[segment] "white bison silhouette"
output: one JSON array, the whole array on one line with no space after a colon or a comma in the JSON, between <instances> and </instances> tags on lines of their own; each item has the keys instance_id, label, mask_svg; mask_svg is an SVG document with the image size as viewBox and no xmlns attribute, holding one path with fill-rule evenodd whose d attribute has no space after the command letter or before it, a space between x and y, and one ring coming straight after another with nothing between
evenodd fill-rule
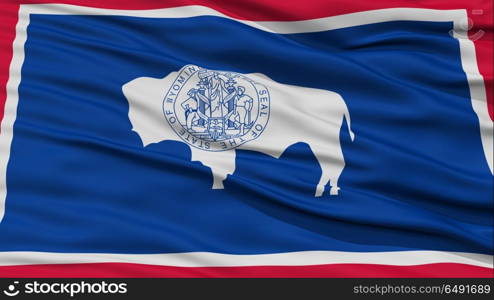
<instances>
[{"instance_id":1,"label":"white bison silhouette","mask_svg":"<svg viewBox=\"0 0 494 300\"><path fill-rule=\"evenodd\" d=\"M258 151L277 158L290 146L299 142L304 142L308 144L320 165L322 172L320 179L315 191L315 197L321 196L328 181L331 186L330 195L339 195L338 179L345 166L345 162L340 144L340 129L345 119L352 142L355 138L350 125L350 117L346 104L339 94L325 90L282 84L274 81L262 74L254 73L244 75L268 88L270 96L270 113L269 120L262 134L258 137L233 149L215 152L202 150L195 147L190 147L192 155L191 160L198 161L211 168L213 176L213 189L223 189L223 182L229 174L233 174L235 167L235 161L236 149ZM142 77L133 80L125 84L122 88L124 94L129 104L129 118L135 131L140 137L144 146L166 140L182 141L165 119L162 106L165 95L177 76L178 72L173 72L161 79Z\"/></svg>"}]
</instances>

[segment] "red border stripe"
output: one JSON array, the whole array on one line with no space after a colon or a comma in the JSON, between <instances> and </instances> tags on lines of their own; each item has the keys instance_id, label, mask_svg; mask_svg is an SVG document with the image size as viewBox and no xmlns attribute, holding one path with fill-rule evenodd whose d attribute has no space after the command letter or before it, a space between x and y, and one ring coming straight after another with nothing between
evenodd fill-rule
<instances>
[{"instance_id":1,"label":"red border stripe","mask_svg":"<svg viewBox=\"0 0 494 300\"><path fill-rule=\"evenodd\" d=\"M33 277L46 278L85 278L89 277L104 278L174 278L227 277L246 278L261 277L266 278L270 277L285 278L315 278L319 277L328 278L342 277L347 278L410 278L431 277L450 278L490 278L494 277L493 269L469 265L452 263L443 263L409 266L399 266L368 264L335 264L300 266L259 266L237 267L178 267L123 263L89 263L83 264L28 265L18 266L0 266L0 277L21 278Z\"/></svg>"}]
</instances>

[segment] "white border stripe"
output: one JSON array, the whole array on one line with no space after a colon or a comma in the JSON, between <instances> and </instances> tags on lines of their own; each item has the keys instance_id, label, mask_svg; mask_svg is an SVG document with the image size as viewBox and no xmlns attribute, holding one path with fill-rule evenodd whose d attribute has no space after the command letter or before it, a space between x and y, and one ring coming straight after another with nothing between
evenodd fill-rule
<instances>
[{"instance_id":1,"label":"white border stripe","mask_svg":"<svg viewBox=\"0 0 494 300\"><path fill-rule=\"evenodd\" d=\"M328 251L303 251L297 252L252 255L237 255L206 252L195 252L164 254L114 254L92 253L61 253L39 252L0 252L0 266L19 265L54 264L101 263L129 263L170 266L187 267L249 266L292 266L334 264L376 264L406 266L439 263L457 263L489 268L493 268L492 256L488 255L456 252L428 251L402 251L380 252L350 252Z\"/></svg>"}]
</instances>

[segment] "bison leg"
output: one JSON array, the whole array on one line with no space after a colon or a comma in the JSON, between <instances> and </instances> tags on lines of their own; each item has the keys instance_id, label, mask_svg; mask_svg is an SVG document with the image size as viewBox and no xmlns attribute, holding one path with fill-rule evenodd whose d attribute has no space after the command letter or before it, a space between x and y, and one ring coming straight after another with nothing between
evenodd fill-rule
<instances>
[{"instance_id":1,"label":"bison leg","mask_svg":"<svg viewBox=\"0 0 494 300\"><path fill-rule=\"evenodd\" d=\"M316 188L315 194L316 198L322 196L325 186L329 182L331 186L330 195L338 195L339 188L338 185L338 180L345 166L344 158L340 147L328 147L324 149L326 151L318 151L313 149L315 155L321 167L322 173L318 184Z\"/></svg>"},{"instance_id":2,"label":"bison leg","mask_svg":"<svg viewBox=\"0 0 494 300\"><path fill-rule=\"evenodd\" d=\"M330 179L330 174L331 176L330 169L329 158L327 154L325 156L323 153L319 152L315 152L316 159L317 159L320 165L322 173L319 181L317 185L315 193L315 197L321 197L324 192L325 187Z\"/></svg>"},{"instance_id":3,"label":"bison leg","mask_svg":"<svg viewBox=\"0 0 494 300\"><path fill-rule=\"evenodd\" d=\"M233 174L235 167L235 150L233 149L222 151L213 152L211 151L205 151L192 147L191 149L192 157L192 161L200 161L204 165L210 168L212 172L213 178L213 182L212 189L224 189L223 181L226 179L229 174Z\"/></svg>"},{"instance_id":4,"label":"bison leg","mask_svg":"<svg viewBox=\"0 0 494 300\"><path fill-rule=\"evenodd\" d=\"M233 157L230 153L220 152L212 152L217 155L220 153L219 156L222 158L214 160L214 163L208 162L212 172L213 178L213 182L212 189L224 189L224 185L223 183L227 176L234 173L235 167L235 149L227 151L233 153Z\"/></svg>"},{"instance_id":5,"label":"bison leg","mask_svg":"<svg viewBox=\"0 0 494 300\"><path fill-rule=\"evenodd\" d=\"M334 183L332 180L331 183L330 195L338 195L338 192L340 188L337 185L337 183Z\"/></svg>"},{"instance_id":6,"label":"bison leg","mask_svg":"<svg viewBox=\"0 0 494 300\"><path fill-rule=\"evenodd\" d=\"M324 158L322 154L318 155L316 153L316 157L320 164L322 173L316 188L316 192L315 196L317 197L321 197L324 192L324 188L330 179L329 166L326 162L325 164Z\"/></svg>"},{"instance_id":7,"label":"bison leg","mask_svg":"<svg viewBox=\"0 0 494 300\"><path fill-rule=\"evenodd\" d=\"M316 188L315 196L318 197L322 196L322 195L324 191L325 187L329 180L329 176L328 172L325 172L323 168L322 176L321 174L320 180Z\"/></svg>"},{"instance_id":8,"label":"bison leg","mask_svg":"<svg viewBox=\"0 0 494 300\"><path fill-rule=\"evenodd\" d=\"M319 182L316 188L315 196L318 197L322 196L323 193L326 185L329 182L331 186L330 193L330 195L338 195L338 192L340 188L338 186L338 182L339 174L340 176L342 170L336 171L337 170L327 171L330 169L335 169L333 168L327 168L325 171L323 168L323 174L322 174Z\"/></svg>"}]
</instances>

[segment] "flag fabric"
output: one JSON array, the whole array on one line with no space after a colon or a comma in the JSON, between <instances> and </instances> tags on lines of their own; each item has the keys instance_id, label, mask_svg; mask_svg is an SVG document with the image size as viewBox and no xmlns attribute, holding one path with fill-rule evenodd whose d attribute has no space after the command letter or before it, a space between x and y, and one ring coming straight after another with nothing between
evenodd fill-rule
<instances>
[{"instance_id":1,"label":"flag fabric","mask_svg":"<svg viewBox=\"0 0 494 300\"><path fill-rule=\"evenodd\" d=\"M2 1L1 58L0 205L0 277L466 277L493 277L493 212L492 31L492 4L488 1L413 1L378 1L347 4L343 1L172 1L63 1L59 3Z\"/></svg>"}]
</instances>

